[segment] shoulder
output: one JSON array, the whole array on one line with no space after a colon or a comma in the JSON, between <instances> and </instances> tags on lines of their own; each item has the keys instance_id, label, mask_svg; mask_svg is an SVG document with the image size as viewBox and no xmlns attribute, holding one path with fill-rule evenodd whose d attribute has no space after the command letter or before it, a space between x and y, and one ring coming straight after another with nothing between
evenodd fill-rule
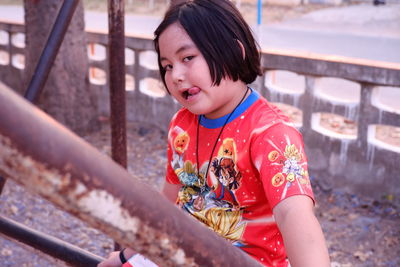
<instances>
[{"instance_id":1,"label":"shoulder","mask_svg":"<svg viewBox=\"0 0 400 267\"><path fill-rule=\"evenodd\" d=\"M264 154L269 151L273 151L277 150L283 155L287 151L298 151L304 154L304 143L302 135L292 124L285 122L279 121L266 126L261 126L258 128L253 129L251 134L252 148L252 154L255 156L259 154Z\"/></svg>"},{"instance_id":2,"label":"shoulder","mask_svg":"<svg viewBox=\"0 0 400 267\"><path fill-rule=\"evenodd\" d=\"M195 119L196 121L197 116L189 111L189 110L185 108L182 108L176 112L172 118L170 122L170 128L176 125L188 123L193 122Z\"/></svg>"},{"instance_id":3,"label":"shoulder","mask_svg":"<svg viewBox=\"0 0 400 267\"><path fill-rule=\"evenodd\" d=\"M266 124L271 125L273 124L282 122L289 123L291 122L287 115L286 115L275 105L264 98L261 95L253 107L252 112L260 119L256 121L260 124Z\"/></svg>"},{"instance_id":4,"label":"shoulder","mask_svg":"<svg viewBox=\"0 0 400 267\"><path fill-rule=\"evenodd\" d=\"M302 139L302 135L299 130L295 127L293 123L290 122L280 121L273 124L265 130L268 135L276 136L281 137L279 138L287 140L298 139L298 138Z\"/></svg>"},{"instance_id":5,"label":"shoulder","mask_svg":"<svg viewBox=\"0 0 400 267\"><path fill-rule=\"evenodd\" d=\"M272 103L268 102L265 98L261 97L257 100L249 111L251 125L251 134L254 138L260 135L274 135L274 134L283 136L284 134L294 135L292 134L301 136L300 132L297 129L292 121L276 106Z\"/></svg>"},{"instance_id":6,"label":"shoulder","mask_svg":"<svg viewBox=\"0 0 400 267\"><path fill-rule=\"evenodd\" d=\"M171 141L177 136L185 134L193 128L197 123L197 115L194 114L185 108L181 108L172 118L170 122L168 133L168 140Z\"/></svg>"}]
</instances>

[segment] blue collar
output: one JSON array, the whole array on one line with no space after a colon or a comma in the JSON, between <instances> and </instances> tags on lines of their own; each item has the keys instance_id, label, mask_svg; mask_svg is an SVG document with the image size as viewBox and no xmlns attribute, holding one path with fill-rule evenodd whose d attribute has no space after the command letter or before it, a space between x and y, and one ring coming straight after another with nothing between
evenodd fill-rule
<instances>
[{"instance_id":1,"label":"blue collar","mask_svg":"<svg viewBox=\"0 0 400 267\"><path fill-rule=\"evenodd\" d=\"M252 89L251 90L251 94L246 98L244 102L240 104L236 110L234 112L227 123L229 123L234 120L238 117L245 111L260 97L259 93ZM200 115L200 125L201 125L206 128L213 129L219 128L223 126L229 114L228 114L224 116L216 119L209 119L204 116L205 115Z\"/></svg>"}]
</instances>

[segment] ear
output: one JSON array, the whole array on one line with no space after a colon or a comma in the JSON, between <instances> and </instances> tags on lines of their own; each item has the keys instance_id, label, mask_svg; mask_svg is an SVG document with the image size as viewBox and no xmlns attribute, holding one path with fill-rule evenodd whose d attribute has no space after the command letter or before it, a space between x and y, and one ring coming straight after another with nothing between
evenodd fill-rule
<instances>
[{"instance_id":1,"label":"ear","mask_svg":"<svg viewBox=\"0 0 400 267\"><path fill-rule=\"evenodd\" d=\"M242 57L244 61L245 59L245 55L246 57L245 53L245 49L241 41L237 39L236 40L242 52Z\"/></svg>"}]
</instances>

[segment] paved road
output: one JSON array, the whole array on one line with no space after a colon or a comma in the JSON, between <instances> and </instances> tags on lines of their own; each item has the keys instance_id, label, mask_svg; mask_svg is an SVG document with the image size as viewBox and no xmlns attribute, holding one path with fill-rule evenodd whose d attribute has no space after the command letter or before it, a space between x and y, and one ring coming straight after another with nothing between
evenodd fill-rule
<instances>
[{"instance_id":1,"label":"paved road","mask_svg":"<svg viewBox=\"0 0 400 267\"><path fill-rule=\"evenodd\" d=\"M262 32L260 43L266 48L275 48L314 53L358 58L400 63L400 38L367 36L333 32L319 31L312 31L301 29L291 29L278 27L270 27L264 26Z\"/></svg>"},{"instance_id":2,"label":"paved road","mask_svg":"<svg viewBox=\"0 0 400 267\"><path fill-rule=\"evenodd\" d=\"M263 48L282 49L304 52L308 52L375 60L400 63L400 2L377 7L370 4L363 4L355 6L329 8L316 11L295 19L269 25L254 26L254 31L259 33L260 44ZM138 16L126 15L126 33L130 33L151 36L161 18L146 16ZM108 26L106 13L86 12L85 19L87 28L105 30ZM1 6L0 11L0 18L15 21L23 21L23 8L14 6Z\"/></svg>"},{"instance_id":3,"label":"paved road","mask_svg":"<svg viewBox=\"0 0 400 267\"><path fill-rule=\"evenodd\" d=\"M391 1L391 3L383 6L374 6L371 4L364 4L349 6L333 7L312 12L301 17L286 21L273 25L263 25L261 31L263 35L261 38L261 43L268 47L275 47L293 50L334 55L360 58L400 63L400 1L397 2Z\"/></svg>"}]
</instances>

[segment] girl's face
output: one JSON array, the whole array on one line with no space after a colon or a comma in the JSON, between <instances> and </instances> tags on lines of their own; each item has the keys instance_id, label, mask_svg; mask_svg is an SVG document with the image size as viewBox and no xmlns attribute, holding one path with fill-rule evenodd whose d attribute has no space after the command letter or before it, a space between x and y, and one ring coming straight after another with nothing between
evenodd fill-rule
<instances>
[{"instance_id":1,"label":"girl's face","mask_svg":"<svg viewBox=\"0 0 400 267\"><path fill-rule=\"evenodd\" d=\"M161 64L165 71L165 81L168 89L172 96L182 105L195 114L200 114L204 115L208 118L212 119L221 117L231 112L239 102L243 95L246 89L246 85L240 80L235 82L228 78L222 79L219 86L213 85L208 65L205 59L195 44L183 28L179 23L173 23L162 32L159 38L159 44Z\"/></svg>"}]
</instances>

